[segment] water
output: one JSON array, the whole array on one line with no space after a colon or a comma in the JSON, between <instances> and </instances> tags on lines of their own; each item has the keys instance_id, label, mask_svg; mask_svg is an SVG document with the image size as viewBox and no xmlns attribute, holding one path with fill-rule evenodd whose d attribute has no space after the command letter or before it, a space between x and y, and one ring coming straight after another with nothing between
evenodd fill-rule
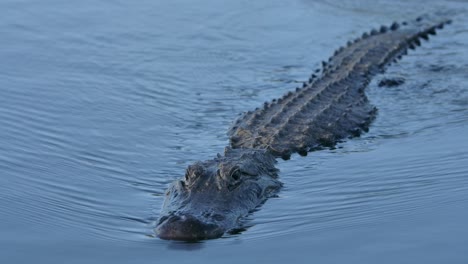
<instances>
[{"instance_id":1,"label":"water","mask_svg":"<svg viewBox=\"0 0 468 264\"><path fill-rule=\"evenodd\" d=\"M375 80L368 89L369 98L379 109L379 116L366 135L339 145L337 149L312 153L307 157L293 156L292 161L280 161L281 179L285 184L278 198L271 199L248 219L249 228L243 233L194 244L163 241L155 238L152 229L162 204L164 191L170 182L182 176L187 165L196 160L210 159L227 145L226 129L238 113L251 109L294 88L340 45L373 27L396 20L411 19L426 11L444 8L455 9L466 15L465 4L457 1L422 3L403 1L258 1L164 1L23 1L3 0L0 4L0 165L0 263L155 263L237 263L244 261L343 263L467 263L466 246L468 242L468 96L467 16L459 14L452 25L388 70L384 77L405 77L405 84L395 88L378 88Z\"/></svg>"}]
</instances>

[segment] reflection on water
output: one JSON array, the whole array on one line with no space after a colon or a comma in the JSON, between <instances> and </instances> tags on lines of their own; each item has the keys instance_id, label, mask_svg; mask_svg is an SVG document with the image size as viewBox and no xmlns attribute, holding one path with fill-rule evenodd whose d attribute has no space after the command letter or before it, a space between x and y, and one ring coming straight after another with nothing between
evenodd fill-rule
<instances>
[{"instance_id":1,"label":"reflection on water","mask_svg":"<svg viewBox=\"0 0 468 264\"><path fill-rule=\"evenodd\" d=\"M82 1L75 3L48 1L3 1L0 5L2 11L0 53L0 197L0 263L43 262L127 262L171 261L179 263L198 261L233 262L248 259L260 259L273 262L315 260L320 263L331 262L401 263L408 259L423 263L462 263L468 236L464 223L468 222L468 153L467 128L468 120L467 59L465 49L468 41L466 16L458 15L453 24L375 80L368 89L369 98L379 109L379 114L369 133L340 145L337 149L312 153L306 158L295 156L289 161L280 161L281 180L286 184L277 198L270 199L261 209L246 219L247 231L214 240L191 244L163 241L153 237L152 224L158 216L166 187L173 180L182 176L187 165L195 161L211 158L227 144L226 130L236 116L292 89L337 48L362 32L391 21L411 19L423 12L442 7L466 11L462 3L454 1L432 2L421 7L418 3L378 1L357 2L351 1L284 1L228 2L203 1L195 5L184 0L167 2ZM384 77L403 77L406 83L398 87L378 88L377 80Z\"/></svg>"}]
</instances>

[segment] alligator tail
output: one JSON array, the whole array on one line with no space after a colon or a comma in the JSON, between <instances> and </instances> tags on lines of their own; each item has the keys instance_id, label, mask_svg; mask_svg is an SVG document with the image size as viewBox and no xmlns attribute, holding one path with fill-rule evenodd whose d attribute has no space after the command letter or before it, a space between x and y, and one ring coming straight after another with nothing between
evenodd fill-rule
<instances>
[{"instance_id":1,"label":"alligator tail","mask_svg":"<svg viewBox=\"0 0 468 264\"><path fill-rule=\"evenodd\" d=\"M406 54L408 49L413 49L421 44L421 39L427 40L430 35L435 35L437 30L442 28L452 21L437 15L426 15L409 22L396 23L366 32L360 37L353 41L348 42L346 46L337 49L327 62L323 62L322 68L313 73L308 81L293 92L289 92L282 97L265 103L263 107L243 114L233 125L228 132L231 148L249 148L266 149L276 157L288 159L292 153L298 153L305 156L308 151L320 148L333 146L342 139L359 135L363 132L367 132L369 125L376 115L376 108L370 104L364 92L372 77L381 72L393 61Z\"/></svg>"}]
</instances>

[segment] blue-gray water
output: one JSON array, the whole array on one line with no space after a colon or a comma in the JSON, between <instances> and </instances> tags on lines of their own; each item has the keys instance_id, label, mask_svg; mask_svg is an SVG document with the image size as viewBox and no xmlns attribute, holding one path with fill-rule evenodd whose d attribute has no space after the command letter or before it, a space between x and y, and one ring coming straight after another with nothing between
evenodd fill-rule
<instances>
[{"instance_id":1,"label":"blue-gray water","mask_svg":"<svg viewBox=\"0 0 468 264\"><path fill-rule=\"evenodd\" d=\"M467 263L468 226L468 21L466 4L461 1L341 1L187 1L62 1L2 0L0 8L0 263L240 263L256 261L310 263ZM194 244L164 241L154 237L152 229L160 210L167 185L184 174L185 167L193 161L211 158L227 144L226 129L239 112L252 109L294 88L340 45L374 27L397 20L405 20L442 8L457 9L461 12L450 26L388 70L384 76L406 78L405 84L395 88L379 88L374 80L368 90L369 98L380 111L368 134L341 144L339 149L315 152L306 157L293 156L292 160L280 162L282 189L278 198L271 199L248 219L249 228L243 233Z\"/></svg>"}]
</instances>

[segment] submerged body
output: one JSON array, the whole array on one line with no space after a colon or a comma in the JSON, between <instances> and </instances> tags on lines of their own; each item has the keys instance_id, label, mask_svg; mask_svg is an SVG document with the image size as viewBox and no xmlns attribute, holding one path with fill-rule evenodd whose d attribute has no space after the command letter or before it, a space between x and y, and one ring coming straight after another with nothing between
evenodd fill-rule
<instances>
[{"instance_id":1,"label":"submerged body","mask_svg":"<svg viewBox=\"0 0 468 264\"><path fill-rule=\"evenodd\" d=\"M251 212L279 190L281 184L277 178L277 170L274 166L276 158L288 159L293 152L305 156L308 151L333 146L341 140L358 135L368 130L369 125L376 115L376 108L369 103L364 91L373 76L383 71L388 64L407 52L407 49L420 45L420 39L428 40L428 34L435 34L435 30L451 22L447 19L426 16L418 18L414 21L399 24L395 23L388 27L382 26L379 30L374 30L338 49L328 62L323 62L323 68L316 71L304 85L280 98L266 104L261 108L243 114L229 130L230 146L226 148L224 156L218 154L215 159L196 163L188 167L185 178L174 182L168 190L156 231L159 238L181 240L195 240L221 237L225 232L238 228L242 218Z\"/></svg>"}]
</instances>

